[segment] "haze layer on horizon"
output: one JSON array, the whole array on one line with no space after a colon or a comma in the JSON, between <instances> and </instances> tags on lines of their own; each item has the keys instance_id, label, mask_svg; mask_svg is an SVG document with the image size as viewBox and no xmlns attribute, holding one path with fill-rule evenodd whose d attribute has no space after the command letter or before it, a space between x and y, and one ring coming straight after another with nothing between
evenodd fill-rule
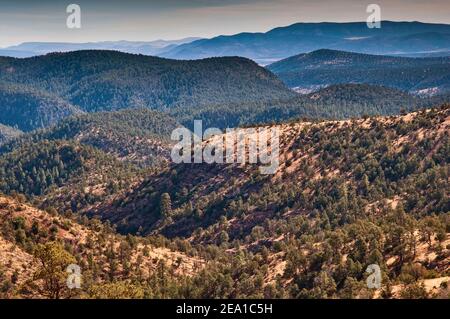
<instances>
[{"instance_id":1,"label":"haze layer on horizon","mask_svg":"<svg viewBox=\"0 0 450 319\"><path fill-rule=\"evenodd\" d=\"M450 2L446 0L279 0L152 0L147 1L139 0L71 0L67 1L49 0L34 1L30 0L0 0L0 48L25 42L85 42L122 40L137 41L148 41L160 39L178 39L188 37L203 37L207 38L219 35L227 35L242 32L265 32L275 27L288 25L299 22L335 22L366 21L368 14L365 10L370 3L377 3L381 8L381 20L404 21L416 21L436 23L450 23ZM81 6L82 29L69 29L66 25L67 14L66 9L71 2Z\"/></svg>"}]
</instances>

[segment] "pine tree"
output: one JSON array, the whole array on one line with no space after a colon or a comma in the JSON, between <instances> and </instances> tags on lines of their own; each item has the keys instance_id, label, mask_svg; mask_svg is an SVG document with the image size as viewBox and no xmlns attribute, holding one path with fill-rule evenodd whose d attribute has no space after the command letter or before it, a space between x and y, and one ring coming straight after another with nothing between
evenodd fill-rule
<instances>
[{"instance_id":1,"label":"pine tree","mask_svg":"<svg viewBox=\"0 0 450 319\"><path fill-rule=\"evenodd\" d=\"M168 193L164 193L161 195L160 206L160 213L163 218L167 218L171 216L172 212L172 207L170 195Z\"/></svg>"},{"instance_id":2,"label":"pine tree","mask_svg":"<svg viewBox=\"0 0 450 319\"><path fill-rule=\"evenodd\" d=\"M67 286L67 275L66 268L71 264L75 263L76 259L63 248L60 244L53 242L38 245L35 254L36 258L40 261L40 265L32 278L36 281L42 280L43 286L38 288L39 293L51 299L58 299L70 296L70 291Z\"/></svg>"}]
</instances>

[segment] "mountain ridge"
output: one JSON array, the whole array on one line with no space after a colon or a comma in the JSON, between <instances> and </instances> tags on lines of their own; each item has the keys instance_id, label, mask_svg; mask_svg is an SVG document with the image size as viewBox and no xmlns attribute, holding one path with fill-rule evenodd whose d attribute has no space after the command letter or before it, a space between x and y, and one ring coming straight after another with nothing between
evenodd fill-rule
<instances>
[{"instance_id":1,"label":"mountain ridge","mask_svg":"<svg viewBox=\"0 0 450 319\"><path fill-rule=\"evenodd\" d=\"M24 42L17 45L10 46L0 49L0 56L23 57L29 57L41 55L53 52L63 52L83 50L98 50L102 49L115 50L126 53L153 55L166 51L178 45L202 39L198 37L189 37L177 40L168 40L140 41L128 41L124 40L114 41L104 41L77 43L75 42Z\"/></svg>"},{"instance_id":2,"label":"mountain ridge","mask_svg":"<svg viewBox=\"0 0 450 319\"><path fill-rule=\"evenodd\" d=\"M126 233L136 231L140 226L149 233L157 229L167 229L166 235L171 233L175 236L191 237L197 227L204 227L206 223L216 221L227 211L231 214L230 218L236 217L237 211L230 206L228 211L225 202L236 201L243 197L252 203L248 208L256 215L260 215L260 210L281 211L284 207L266 206L262 203L256 205L251 195L259 196L263 193L264 185L270 185L270 189L275 189L275 184L284 189L287 180L293 185L307 175L319 184L321 179L325 183L340 179L336 170L358 183L362 182L361 177L365 174L359 171L358 156L364 157L366 161L371 161L371 156L354 155L351 172L346 162L319 153L337 154L341 157L356 151L349 146L345 148L345 153L332 143L346 144L374 143L374 140L368 141L362 138L371 132L370 136L389 150L378 154L377 161L391 161L393 156L398 160L406 158L397 144L400 135L405 144L411 143L424 152L428 161L438 160L441 164L446 162L445 151L448 145L448 129L450 125L450 105L445 105L440 108L430 109L402 115L384 117L380 116L339 121L308 122L298 121L280 124L280 167L273 176L260 176L257 165L245 164L173 164L164 171L156 173L112 203L101 206L92 215L117 223L119 230ZM166 217L158 213L159 197L165 192L169 193L175 200L173 204L174 213L168 225L160 221ZM395 173L390 170L390 164L386 163L384 177L393 182L413 174L412 170L398 166ZM422 149L421 139L432 139L431 145L440 147ZM202 218L196 218L196 208L211 215ZM346 142L347 135L352 129L356 129L356 136ZM427 166L416 164L413 171L428 170ZM373 182L380 172L367 173ZM419 139L414 139L418 129L425 130ZM311 200L320 201L320 196L309 193ZM262 221L255 217L252 221L253 227ZM389 146L384 145L383 138L389 138ZM302 167L301 163L308 166L318 166L313 169ZM179 225L171 228L170 224L177 220ZM404 146L407 151L412 152L413 146ZM324 144L317 144L318 139L328 141ZM442 208L444 212L446 205L441 199ZM122 217L127 220L126 225L121 222ZM408 154L418 161L416 155ZM371 164L366 164L369 171ZM305 178L302 183L308 184ZM374 131L384 132L378 134Z\"/></svg>"},{"instance_id":3,"label":"mountain ridge","mask_svg":"<svg viewBox=\"0 0 450 319\"><path fill-rule=\"evenodd\" d=\"M448 52L450 36L450 24L431 24L419 22L404 22L382 21L382 29L368 29L366 22L342 22L296 23L288 26L275 28L266 32L248 33L240 33L229 36L220 36L209 39L205 39L181 45L163 54L161 56L183 59L192 59L213 56L220 56L237 55L251 58L261 64L266 64L303 52L308 52L323 48L352 51L364 53L379 54L407 53L412 54L422 51L439 50ZM446 39L444 42L434 41L428 37L423 35L424 32L436 32ZM413 34L415 38L414 46L403 42L404 38Z\"/></svg>"},{"instance_id":4,"label":"mountain ridge","mask_svg":"<svg viewBox=\"0 0 450 319\"><path fill-rule=\"evenodd\" d=\"M311 52L295 55L267 66L267 68L276 74L290 87L304 88L344 83L362 83L387 86L418 94L429 90L431 95L444 94L450 91L450 57L436 57L418 58L373 55L326 49L322 49Z\"/></svg>"},{"instance_id":5,"label":"mountain ridge","mask_svg":"<svg viewBox=\"0 0 450 319\"><path fill-rule=\"evenodd\" d=\"M112 110L127 107L169 107L173 105L213 103L217 101L227 101L234 102L256 99L256 92L259 99L293 95L278 78L249 59L238 57L211 58L193 61L180 61L148 56L128 54L115 51L93 51L89 50L64 53L53 53L37 57L21 59L4 58L0 59L0 80L19 83L25 83L60 96L64 95L68 101L86 111L101 110ZM99 96L94 92L101 89L103 93Z\"/></svg>"}]
</instances>

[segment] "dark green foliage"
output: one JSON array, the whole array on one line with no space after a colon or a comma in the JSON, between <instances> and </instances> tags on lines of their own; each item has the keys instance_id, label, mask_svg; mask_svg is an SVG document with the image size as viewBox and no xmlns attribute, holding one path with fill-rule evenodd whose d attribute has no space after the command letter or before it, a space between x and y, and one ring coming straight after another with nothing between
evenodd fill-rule
<instances>
[{"instance_id":1,"label":"dark green foliage","mask_svg":"<svg viewBox=\"0 0 450 319\"><path fill-rule=\"evenodd\" d=\"M79 222L93 230L82 243L74 244L72 239L64 241L65 250L71 253L83 267L83 286L77 293L87 298L372 298L375 292L366 285L367 267L374 263L380 266L382 277L381 297L391 297L392 285L404 285L397 298L430 298L422 283L424 279L446 276L449 250L442 245L448 236L450 225L448 200L445 193L448 189L449 138L444 125L449 115L449 106L401 118L371 118L340 123L329 122L304 125L296 134L284 136L281 148L292 153L290 174L284 171L276 178L260 176L255 169L202 164L194 165L176 165L155 174L129 192L119 197L110 205L103 200L103 207L95 212L104 220L112 220L121 232L134 232L147 237L117 236L109 225L81 215L72 220L60 220L55 209L47 208L49 215L55 217L52 223L38 223L10 213L23 209L23 196L16 196L15 206L2 201L0 231L2 237L31 253L38 243L53 241ZM82 165L93 161L100 165L112 157L100 157L101 151L72 142L44 141L4 155L32 180L35 174L23 168L34 162L49 168L58 156L79 175L86 180ZM190 276L177 272L182 263L181 257L167 265L162 259L151 263L148 275L140 267L144 258L150 255L154 246L166 248L196 258L192 265L195 273ZM9 297L23 293L15 291L17 276L8 276L0 269L1 296ZM419 247L425 245L436 258L432 261L418 261ZM77 189L77 204L85 201L84 185ZM294 165L304 154L308 154L297 170ZM148 245L136 255L132 249ZM117 180L121 175L113 169L112 173ZM59 203L50 198L47 204ZM101 166L93 172L104 171ZM119 164L115 161L112 166L118 168Z\"/></svg>"},{"instance_id":2,"label":"dark green foliage","mask_svg":"<svg viewBox=\"0 0 450 319\"><path fill-rule=\"evenodd\" d=\"M32 86L28 86L21 84L9 84L0 82L0 123L19 128L24 131L30 131L34 129L41 128L54 124L63 118L72 115L82 113L79 109L68 102L63 98L51 93L46 92ZM2 77L0 72L0 79Z\"/></svg>"},{"instance_id":3,"label":"dark green foliage","mask_svg":"<svg viewBox=\"0 0 450 319\"><path fill-rule=\"evenodd\" d=\"M448 113L448 106L440 110L422 112L409 123L399 119L387 120L372 118L364 125L353 120L338 128L338 123L315 124L309 125L296 136L289 139L292 145L289 149L297 159L303 154L309 154L299 165L302 169L289 174L284 172L282 179L273 180L258 176L254 169L203 164L181 164L150 178L106 210L100 214L120 225L118 230L135 232L139 226L150 232L156 229L169 236L191 236L197 228L212 227L197 239L213 243L219 235L215 226L224 214L229 218L240 218L243 224L233 227L227 232L231 239L241 238L252 234L253 228L268 218L278 219L283 212L293 211L299 214L308 212L313 216L322 216L320 224L325 230L351 223L363 216L366 205L397 196L401 197L409 214L419 217L426 215L446 213L449 209L444 190L448 188L446 177L446 165L449 159L447 152L449 140L446 133L435 140L437 132L432 129L442 123ZM162 193L169 193L172 199L172 224L165 224L162 230L157 213ZM425 128L433 130L420 141L414 133ZM328 171L338 171L340 175L333 177L311 178L315 175L321 175ZM408 142L397 149L396 142L401 136ZM239 187L234 186L236 179L240 180ZM126 224L119 221L126 215ZM121 213L112 215L109 210ZM247 220L246 214L253 217Z\"/></svg>"},{"instance_id":4,"label":"dark green foliage","mask_svg":"<svg viewBox=\"0 0 450 319\"><path fill-rule=\"evenodd\" d=\"M43 142L41 143L28 145L0 157L0 170L1 182L0 189L6 193L10 193L14 191L31 195L40 195L48 188L54 185L60 185L74 174L80 173L83 165L83 161L89 157L88 149L81 149L76 145L64 142Z\"/></svg>"},{"instance_id":5,"label":"dark green foliage","mask_svg":"<svg viewBox=\"0 0 450 319\"><path fill-rule=\"evenodd\" d=\"M10 142L0 147L0 154L8 152L28 143L46 140L55 140L62 139L69 140L73 139L83 144L93 146L109 154L115 155L140 166L145 166L157 164L163 158L167 157L168 151L166 145L170 140L170 135L173 129L177 127L177 123L169 116L163 113L146 109L130 109L113 112L101 112L89 114L84 114L64 119L58 124L49 128L32 132Z\"/></svg>"},{"instance_id":6,"label":"dark green foliage","mask_svg":"<svg viewBox=\"0 0 450 319\"><path fill-rule=\"evenodd\" d=\"M57 140L53 141L44 140L40 142L27 144L0 156L0 191L7 194L18 193L24 194L30 197L44 195L43 207L59 207L63 209L75 211L87 205L97 202L127 186L129 182L139 174L138 170L125 164L95 148L70 141ZM92 193L88 187L99 186L105 189L99 194Z\"/></svg>"},{"instance_id":7,"label":"dark green foliage","mask_svg":"<svg viewBox=\"0 0 450 319\"><path fill-rule=\"evenodd\" d=\"M419 94L421 90L435 88L438 93L450 92L450 57L434 58L412 58L381 56L330 50L319 50L313 52L297 55L269 65L268 69L280 77L289 87L310 88L316 86L346 83L363 83L391 87L406 91L412 91Z\"/></svg>"},{"instance_id":8,"label":"dark green foliage","mask_svg":"<svg viewBox=\"0 0 450 319\"><path fill-rule=\"evenodd\" d=\"M1 58L0 63L0 80L27 85L35 90L48 92L62 98L88 112L138 107L162 109L178 106L195 106L212 104L246 102L257 100L270 100L294 95L271 73L250 60L236 57L213 58L194 61L179 61L139 55L128 54L112 51L78 51L66 53L55 53L29 59L15 59Z\"/></svg>"},{"instance_id":9,"label":"dark green foliage","mask_svg":"<svg viewBox=\"0 0 450 319\"><path fill-rule=\"evenodd\" d=\"M9 140L14 138L17 137L23 133L19 130L2 124L0 124L0 145L8 141Z\"/></svg>"},{"instance_id":10,"label":"dark green foliage","mask_svg":"<svg viewBox=\"0 0 450 319\"><path fill-rule=\"evenodd\" d=\"M251 103L241 103L237 104L229 103L225 105L212 105L187 109L183 108L176 108L170 111L179 122L188 127L192 127L194 118L203 120L204 127L217 127L222 128L253 125L258 124L280 122L304 118L309 119L341 119L357 117L368 115L392 115L399 114L403 111L410 111L448 101L448 96L428 98L420 98L392 88L362 84L343 84L334 85L306 95L299 95L293 98L273 101L255 101Z\"/></svg>"},{"instance_id":11,"label":"dark green foliage","mask_svg":"<svg viewBox=\"0 0 450 319\"><path fill-rule=\"evenodd\" d=\"M0 89L0 105L4 111L0 117L0 123L18 127L27 131L37 128L46 127L74 113L118 110L127 108L147 108L168 111L179 122L190 128L194 119L203 119L204 125L222 128L286 120L304 117L317 119L324 118L346 118L364 115L381 115L398 114L402 108L408 111L433 104L431 100L414 97L399 91L386 88L363 85L342 85L330 87L318 93L325 95L318 99L315 95L300 95L290 90L272 73L247 59L235 57L214 58L192 61L178 61L111 51L80 51L67 53L58 53L27 59L0 58L0 79L4 93ZM449 82L445 76L440 76L439 81ZM440 74L446 70L445 65L439 69ZM389 85L375 80L374 84ZM359 82L347 78L346 82ZM428 81L427 86L436 85ZM319 85L335 83L331 81ZM408 88L393 85L402 89Z\"/></svg>"}]
</instances>

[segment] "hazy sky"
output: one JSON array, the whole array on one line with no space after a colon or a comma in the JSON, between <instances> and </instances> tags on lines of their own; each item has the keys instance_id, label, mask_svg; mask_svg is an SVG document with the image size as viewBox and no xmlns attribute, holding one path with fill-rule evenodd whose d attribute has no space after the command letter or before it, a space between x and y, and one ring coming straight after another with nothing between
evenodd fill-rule
<instances>
[{"instance_id":1,"label":"hazy sky","mask_svg":"<svg viewBox=\"0 0 450 319\"><path fill-rule=\"evenodd\" d=\"M415 20L425 22L450 23L450 0L275 0L146 0L66 0L0 0L0 47L31 41L46 41L79 42L117 40L139 40L146 41L160 39L177 39L191 36L210 37L222 34L233 34L245 31L254 32L265 32L274 27L287 25L298 22L343 21L367 21L366 6L372 2L381 6L382 20L409 21ZM80 5L82 10L82 29L67 29L66 24L67 15L66 6L72 3Z\"/></svg>"}]
</instances>

